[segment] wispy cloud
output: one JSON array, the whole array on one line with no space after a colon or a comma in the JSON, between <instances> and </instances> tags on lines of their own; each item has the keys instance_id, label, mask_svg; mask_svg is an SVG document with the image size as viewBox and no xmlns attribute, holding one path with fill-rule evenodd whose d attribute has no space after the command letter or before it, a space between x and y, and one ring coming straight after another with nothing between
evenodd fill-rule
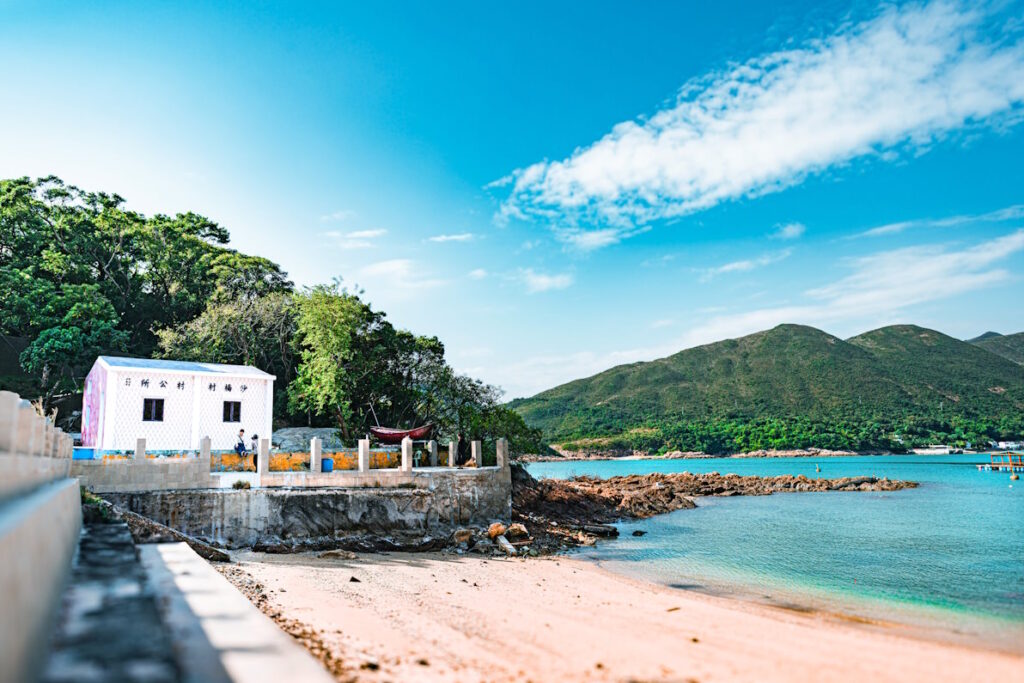
<instances>
[{"instance_id":1,"label":"wispy cloud","mask_svg":"<svg viewBox=\"0 0 1024 683\"><path fill-rule=\"evenodd\" d=\"M467 274L470 279L479 280L486 278L488 274L486 270L481 268L476 269L472 270Z\"/></svg>"},{"instance_id":2,"label":"wispy cloud","mask_svg":"<svg viewBox=\"0 0 1024 683\"><path fill-rule=\"evenodd\" d=\"M651 324L651 329L661 329L665 328L670 327L675 324L675 320L666 318L653 321Z\"/></svg>"},{"instance_id":3,"label":"wispy cloud","mask_svg":"<svg viewBox=\"0 0 1024 683\"><path fill-rule=\"evenodd\" d=\"M374 240L386 234L388 230L382 229L370 229L347 232L335 231L328 231L322 234L332 241L335 246L341 249L355 249L368 248L374 246Z\"/></svg>"},{"instance_id":4,"label":"wispy cloud","mask_svg":"<svg viewBox=\"0 0 1024 683\"><path fill-rule=\"evenodd\" d=\"M322 215L319 220L322 222L342 222L351 218L357 214L354 210L341 210L335 211L329 214Z\"/></svg>"},{"instance_id":5,"label":"wispy cloud","mask_svg":"<svg viewBox=\"0 0 1024 683\"><path fill-rule=\"evenodd\" d=\"M863 156L898 158L902 151L923 151L935 141L964 128L1015 123L1024 97L1024 46L1019 38L1020 28L1005 23L1001 32L990 32L985 8L941 0L933 3L883 7L873 19L845 25L829 37L775 52L687 83L673 105L644 119L619 123L603 138L560 161L543 161L517 171L497 184L511 187L497 218L529 218L553 225L634 227L657 219L692 213L729 200L779 191L812 175ZM593 240L606 246L615 242L603 231Z\"/></svg>"},{"instance_id":6,"label":"wispy cloud","mask_svg":"<svg viewBox=\"0 0 1024 683\"><path fill-rule=\"evenodd\" d=\"M727 263L720 266L700 270L701 274L700 280L705 283L718 276L726 274L746 272L782 261L791 255L793 249L785 249L778 251L764 254L756 258L739 260Z\"/></svg>"},{"instance_id":7,"label":"wispy cloud","mask_svg":"<svg viewBox=\"0 0 1024 683\"><path fill-rule=\"evenodd\" d=\"M573 284L573 278L570 273L550 274L537 272L530 268L519 270L519 278L526 287L528 293L536 293L567 288Z\"/></svg>"},{"instance_id":8,"label":"wispy cloud","mask_svg":"<svg viewBox=\"0 0 1024 683\"><path fill-rule=\"evenodd\" d=\"M404 298L446 284L445 280L436 277L424 266L411 259L388 259L368 264L357 271L360 285L366 285L368 290L388 295L395 298Z\"/></svg>"},{"instance_id":9,"label":"wispy cloud","mask_svg":"<svg viewBox=\"0 0 1024 683\"><path fill-rule=\"evenodd\" d=\"M452 234L442 234L429 237L428 241L437 243L456 242L467 242L472 240L476 237L473 233L467 232L462 233Z\"/></svg>"},{"instance_id":10,"label":"wispy cloud","mask_svg":"<svg viewBox=\"0 0 1024 683\"><path fill-rule=\"evenodd\" d=\"M780 226L769 236L774 239L787 240L791 240L799 238L806 232L806 226L800 223L795 222Z\"/></svg>"},{"instance_id":11,"label":"wispy cloud","mask_svg":"<svg viewBox=\"0 0 1024 683\"><path fill-rule=\"evenodd\" d=\"M577 251L588 252L618 243L630 237L648 231L648 227L644 226L635 229L609 228L594 230L585 230L576 228L556 229L555 234L557 239L571 249Z\"/></svg>"},{"instance_id":12,"label":"wispy cloud","mask_svg":"<svg viewBox=\"0 0 1024 683\"><path fill-rule=\"evenodd\" d=\"M640 265L643 267L653 267L664 266L678 258L678 254L670 253L655 257L646 259L642 261Z\"/></svg>"},{"instance_id":13,"label":"wispy cloud","mask_svg":"<svg viewBox=\"0 0 1024 683\"><path fill-rule=\"evenodd\" d=\"M1001 209L980 214L969 214L959 215L938 219L919 219L892 223L872 228L851 236L852 238L875 237L897 234L913 228L933 228L954 227L973 223L986 222L1002 222L1014 220L1024 217L1024 205L1013 205Z\"/></svg>"}]
</instances>

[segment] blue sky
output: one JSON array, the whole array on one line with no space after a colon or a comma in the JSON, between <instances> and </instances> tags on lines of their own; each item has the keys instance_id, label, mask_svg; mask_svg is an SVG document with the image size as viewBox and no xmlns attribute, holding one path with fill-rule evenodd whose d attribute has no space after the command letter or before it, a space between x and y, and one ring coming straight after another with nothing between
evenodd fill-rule
<instances>
[{"instance_id":1,"label":"blue sky","mask_svg":"<svg viewBox=\"0 0 1024 683\"><path fill-rule=\"evenodd\" d=\"M55 174L83 188L116 191L144 213L197 210L230 228L236 248L273 258L303 286L342 276L400 326L441 337L455 366L522 396L624 362L656 358L687 347L791 322L810 324L845 337L888 323L913 322L959 336L1024 330L1024 125L1024 14L1021 3L716 2L576 3L348 3L61 3L0 1L0 59L5 66L0 101L0 177Z\"/></svg>"}]
</instances>

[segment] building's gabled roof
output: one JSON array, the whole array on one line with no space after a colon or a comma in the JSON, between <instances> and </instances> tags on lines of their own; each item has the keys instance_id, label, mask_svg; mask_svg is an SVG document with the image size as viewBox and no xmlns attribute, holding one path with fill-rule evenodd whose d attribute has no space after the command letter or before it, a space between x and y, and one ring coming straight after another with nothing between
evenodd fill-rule
<instances>
[{"instance_id":1,"label":"building's gabled roof","mask_svg":"<svg viewBox=\"0 0 1024 683\"><path fill-rule=\"evenodd\" d=\"M237 376L246 376L264 379L276 379L276 377L253 366L235 365L141 358L106 356L101 356L96 360L113 369L133 369L190 374L203 374Z\"/></svg>"}]
</instances>

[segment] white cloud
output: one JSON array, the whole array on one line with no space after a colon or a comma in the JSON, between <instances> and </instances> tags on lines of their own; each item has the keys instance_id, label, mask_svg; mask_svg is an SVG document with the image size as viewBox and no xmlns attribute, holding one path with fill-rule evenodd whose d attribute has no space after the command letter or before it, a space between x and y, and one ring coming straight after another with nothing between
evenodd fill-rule
<instances>
[{"instance_id":1,"label":"white cloud","mask_svg":"<svg viewBox=\"0 0 1024 683\"><path fill-rule=\"evenodd\" d=\"M674 320L670 319L661 319L651 322L651 329L661 329L669 327L674 325Z\"/></svg>"},{"instance_id":2,"label":"white cloud","mask_svg":"<svg viewBox=\"0 0 1024 683\"><path fill-rule=\"evenodd\" d=\"M576 228L559 229L555 231L557 239L576 251L588 252L618 243L630 237L648 231L648 226L634 229L609 228L594 230L584 230Z\"/></svg>"},{"instance_id":3,"label":"white cloud","mask_svg":"<svg viewBox=\"0 0 1024 683\"><path fill-rule=\"evenodd\" d=\"M499 217L533 218L560 225L603 224L628 228L657 219L695 212L729 200L775 192L850 160L873 155L896 159L903 150L921 151L953 131L980 125L1015 124L1024 95L1024 45L1018 39L1018 29L1004 22L1002 31L993 35L984 9L939 0L925 5L885 6L872 20L845 25L830 37L771 53L684 85L675 103L648 118L617 124L606 136L562 161L545 161L514 171L514 184L499 211Z\"/></svg>"},{"instance_id":4,"label":"white cloud","mask_svg":"<svg viewBox=\"0 0 1024 683\"><path fill-rule=\"evenodd\" d=\"M480 280L486 278L488 274L486 270L481 268L472 270L468 274L469 278L476 280Z\"/></svg>"},{"instance_id":5,"label":"white cloud","mask_svg":"<svg viewBox=\"0 0 1024 683\"><path fill-rule=\"evenodd\" d=\"M830 284L804 292L809 302L799 305L772 307L735 314L714 317L705 324L695 327L681 340L682 348L754 332L787 322L819 326L861 320L889 319L910 307L982 289L1008 281L1012 275L1006 269L995 267L997 263L1024 249L1024 229L964 249L960 245L935 244L885 251L846 261L845 265L853 271Z\"/></svg>"},{"instance_id":6,"label":"white cloud","mask_svg":"<svg viewBox=\"0 0 1024 683\"><path fill-rule=\"evenodd\" d=\"M573 281L572 275L568 273L556 274L548 274L536 272L531 268L519 270L519 278L525 285L528 293L536 293L554 290L564 289L572 285Z\"/></svg>"},{"instance_id":7,"label":"white cloud","mask_svg":"<svg viewBox=\"0 0 1024 683\"><path fill-rule=\"evenodd\" d=\"M773 239L790 240L799 238L806 232L806 228L803 224L795 222L780 226L771 236Z\"/></svg>"},{"instance_id":8,"label":"white cloud","mask_svg":"<svg viewBox=\"0 0 1024 683\"><path fill-rule=\"evenodd\" d=\"M368 264L357 271L360 286L365 285L369 292L382 294L394 298L405 298L445 284L444 280L434 277L426 267L410 259L389 259Z\"/></svg>"},{"instance_id":9,"label":"white cloud","mask_svg":"<svg viewBox=\"0 0 1024 683\"><path fill-rule=\"evenodd\" d=\"M797 304L761 308L733 314L715 315L705 322L690 328L681 336L655 346L602 353L584 352L537 357L502 368L505 376L496 378L514 396L529 395L567 381L594 374L615 365L664 357L682 349L757 332L784 323L799 323L824 328L840 326L848 330L860 331L900 320L912 307L1009 282L1014 275L998 263L1024 250L1024 233L1023 229L965 248L959 244L935 244L885 251L842 262L848 273L829 284L806 291L804 301ZM708 314L721 309L710 308Z\"/></svg>"},{"instance_id":10,"label":"white cloud","mask_svg":"<svg viewBox=\"0 0 1024 683\"><path fill-rule=\"evenodd\" d=\"M333 231L328 231L322 234L331 240L337 248L348 250L353 249L369 248L375 245L373 240L386 234L388 230L380 229L370 229L349 232Z\"/></svg>"},{"instance_id":11,"label":"white cloud","mask_svg":"<svg viewBox=\"0 0 1024 683\"><path fill-rule=\"evenodd\" d=\"M713 268L701 269L701 282L707 282L720 275L742 272L746 272L782 261L791 255L793 249L785 249L779 251L764 254L756 258L733 261Z\"/></svg>"},{"instance_id":12,"label":"white cloud","mask_svg":"<svg viewBox=\"0 0 1024 683\"><path fill-rule=\"evenodd\" d=\"M868 237L876 237L901 233L909 229L921 227L951 227L980 222L1002 222L1014 220L1024 217L1024 205L1014 205L985 213L972 215L968 214L948 217L940 219L921 219L892 223L880 226L852 235L851 238Z\"/></svg>"},{"instance_id":13,"label":"white cloud","mask_svg":"<svg viewBox=\"0 0 1024 683\"><path fill-rule=\"evenodd\" d=\"M321 222L342 222L355 216L356 212L352 210L339 210L319 217Z\"/></svg>"},{"instance_id":14,"label":"white cloud","mask_svg":"<svg viewBox=\"0 0 1024 683\"><path fill-rule=\"evenodd\" d=\"M438 243L453 242L465 242L473 240L475 236L473 233L465 232L467 233L447 234L443 234L432 236L428 238L429 241Z\"/></svg>"}]
</instances>

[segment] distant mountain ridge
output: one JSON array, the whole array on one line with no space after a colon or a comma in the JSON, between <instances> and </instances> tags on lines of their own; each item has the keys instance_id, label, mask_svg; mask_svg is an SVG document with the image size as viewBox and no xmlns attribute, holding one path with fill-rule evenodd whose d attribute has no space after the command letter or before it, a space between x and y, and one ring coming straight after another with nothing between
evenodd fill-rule
<instances>
[{"instance_id":1,"label":"distant mountain ridge","mask_svg":"<svg viewBox=\"0 0 1024 683\"><path fill-rule=\"evenodd\" d=\"M755 334L688 349L655 361L619 366L588 378L576 380L511 404L530 425L541 428L551 442L587 449L698 450L713 452L805 447L896 450L915 443L933 441L973 442L1017 436L1024 428L1024 366L987 346L1015 349L1021 335L985 336L972 344L932 330L910 325L888 326L844 340L811 327L786 324Z\"/></svg>"},{"instance_id":2,"label":"distant mountain ridge","mask_svg":"<svg viewBox=\"0 0 1024 683\"><path fill-rule=\"evenodd\" d=\"M992 332L988 332L970 341L971 343L993 353L1001 356L1016 363L1024 365L1024 332L1007 335L1003 335Z\"/></svg>"}]
</instances>

